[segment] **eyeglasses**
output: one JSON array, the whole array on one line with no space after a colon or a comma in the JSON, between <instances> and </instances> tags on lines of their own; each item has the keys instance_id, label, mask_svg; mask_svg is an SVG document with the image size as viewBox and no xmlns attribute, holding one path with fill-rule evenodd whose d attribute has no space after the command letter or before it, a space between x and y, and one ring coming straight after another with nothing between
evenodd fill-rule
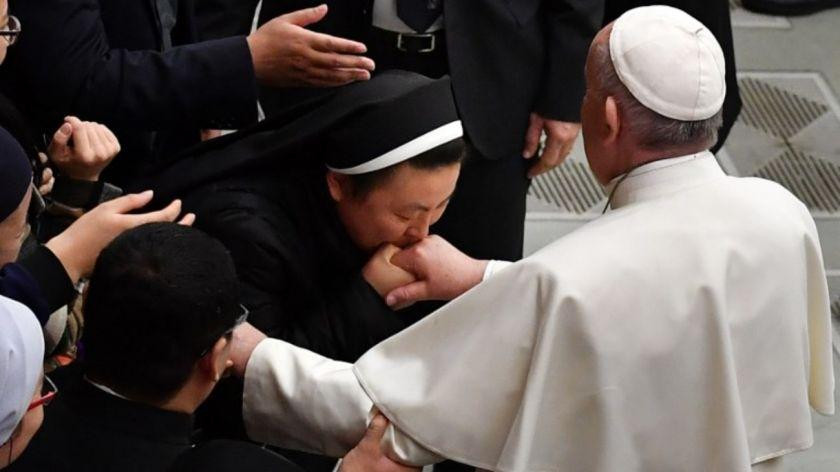
<instances>
[{"instance_id":1,"label":"eyeglasses","mask_svg":"<svg viewBox=\"0 0 840 472\"><path fill-rule=\"evenodd\" d=\"M236 328L247 321L250 312L245 306L240 304L240 308L243 312L237 318L232 326L218 336L213 338L212 344L205 349L199 354L198 358L204 357L212 348L215 344L218 339L222 337L227 337L231 335Z\"/></svg>"},{"instance_id":2,"label":"eyeglasses","mask_svg":"<svg viewBox=\"0 0 840 472\"><path fill-rule=\"evenodd\" d=\"M18 37L21 32L21 24L18 18L12 15L9 15L7 24L4 28L0 29L0 36L5 38L9 46L13 45L17 41Z\"/></svg>"},{"instance_id":3,"label":"eyeglasses","mask_svg":"<svg viewBox=\"0 0 840 472\"><path fill-rule=\"evenodd\" d=\"M58 394L58 389L51 379L45 375L42 386L41 397L29 404L27 411L30 411L40 406L47 406L54 398Z\"/></svg>"}]
</instances>

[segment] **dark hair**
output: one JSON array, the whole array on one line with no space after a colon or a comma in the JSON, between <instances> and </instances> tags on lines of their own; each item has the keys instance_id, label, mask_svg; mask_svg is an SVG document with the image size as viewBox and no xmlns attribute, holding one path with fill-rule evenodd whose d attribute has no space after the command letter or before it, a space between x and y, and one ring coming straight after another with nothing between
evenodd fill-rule
<instances>
[{"instance_id":1,"label":"dark hair","mask_svg":"<svg viewBox=\"0 0 840 472\"><path fill-rule=\"evenodd\" d=\"M369 173L353 175L348 175L352 188L352 195L356 198L364 198L374 189L390 178L397 168L402 165L408 165L416 169L431 170L461 163L465 155L465 141L461 138L457 138L400 163Z\"/></svg>"},{"instance_id":2,"label":"dark hair","mask_svg":"<svg viewBox=\"0 0 840 472\"><path fill-rule=\"evenodd\" d=\"M152 223L130 230L117 238L100 254L91 278L84 306L85 320L84 338L86 373L94 379L133 399L156 403L168 400L185 384L202 353L234 325L241 309L238 303L238 284L232 259L221 243L197 229L172 223Z\"/></svg>"}]
</instances>

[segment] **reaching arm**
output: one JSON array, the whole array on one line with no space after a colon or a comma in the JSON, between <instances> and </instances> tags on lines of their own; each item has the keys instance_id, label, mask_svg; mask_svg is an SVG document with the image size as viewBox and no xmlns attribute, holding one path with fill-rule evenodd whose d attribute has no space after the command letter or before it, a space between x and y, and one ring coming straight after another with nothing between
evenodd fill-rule
<instances>
[{"instance_id":1,"label":"reaching arm","mask_svg":"<svg viewBox=\"0 0 840 472\"><path fill-rule=\"evenodd\" d=\"M247 433L252 439L283 447L340 457L348 453L363 437L369 421L376 412L375 407L356 379L351 364L332 360L279 340L263 339L248 353L241 354L238 361L234 356L235 364L243 365L242 358L247 359L243 403L243 414ZM439 462L442 458L424 448L393 425L389 425L384 435L383 446L389 457L404 463L421 465ZM236 333L238 343L242 334Z\"/></svg>"},{"instance_id":2,"label":"reaching arm","mask_svg":"<svg viewBox=\"0 0 840 472\"><path fill-rule=\"evenodd\" d=\"M90 120L152 130L190 123L205 127L231 127L256 120L256 81L248 45L243 36L176 47L161 53L154 50L129 50L111 46L103 21L99 0L56 0L50 2L34 1L20 2L14 6L15 12L27 30L10 55L8 65L16 79L39 93L27 97L37 108L58 115L47 118L58 121L68 114L76 114ZM137 22L153 24L151 19L137 18Z\"/></svg>"}]
</instances>

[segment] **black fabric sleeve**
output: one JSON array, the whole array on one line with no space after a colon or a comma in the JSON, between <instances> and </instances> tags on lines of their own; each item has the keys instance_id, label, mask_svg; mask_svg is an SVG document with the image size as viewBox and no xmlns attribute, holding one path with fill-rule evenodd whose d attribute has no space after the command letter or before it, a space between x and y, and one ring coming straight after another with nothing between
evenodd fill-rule
<instances>
[{"instance_id":1,"label":"black fabric sleeve","mask_svg":"<svg viewBox=\"0 0 840 472\"><path fill-rule=\"evenodd\" d=\"M256 119L257 87L250 52L245 37L241 36L180 46L165 51L120 49L110 47L98 0L55 0L50 2L36 1L19 2L14 11L27 29L10 55L9 65L18 80L25 80L38 93L30 97L37 108L44 110L66 110L90 120L149 130L165 129L190 123L203 128L232 128L251 123ZM146 18L137 18L142 23Z\"/></svg>"},{"instance_id":2,"label":"black fabric sleeve","mask_svg":"<svg viewBox=\"0 0 840 472\"><path fill-rule=\"evenodd\" d=\"M604 0L544 0L547 61L540 94L534 110L545 118L570 122L579 122L581 105L585 91L584 68L590 44L595 35L600 29L604 8Z\"/></svg>"},{"instance_id":3,"label":"black fabric sleeve","mask_svg":"<svg viewBox=\"0 0 840 472\"><path fill-rule=\"evenodd\" d=\"M46 324L50 316L54 311L71 302L76 293L73 284L61 263L51 251L43 246L38 246L34 251L16 263L7 264L0 269L0 295L13 299L25 305L35 313L42 325Z\"/></svg>"},{"instance_id":4,"label":"black fabric sleeve","mask_svg":"<svg viewBox=\"0 0 840 472\"><path fill-rule=\"evenodd\" d=\"M404 328L406 322L387 306L378 294L363 278L360 271L345 277L336 277L329 286L319 285L315 281L313 266L317 264L301 245L301 238L295 226L284 217L281 210L251 196L215 193L212 198L218 202L217 206L205 204L197 216L197 226L222 241L232 255L242 287L242 302L250 311L249 321L268 335L338 360L354 361L370 347Z\"/></svg>"}]
</instances>

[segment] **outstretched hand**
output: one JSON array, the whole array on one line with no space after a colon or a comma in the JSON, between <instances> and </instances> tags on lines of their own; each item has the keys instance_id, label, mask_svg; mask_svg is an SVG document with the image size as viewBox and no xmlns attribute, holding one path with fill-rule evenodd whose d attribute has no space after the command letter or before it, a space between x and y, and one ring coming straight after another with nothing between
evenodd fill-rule
<instances>
[{"instance_id":1,"label":"outstretched hand","mask_svg":"<svg viewBox=\"0 0 840 472\"><path fill-rule=\"evenodd\" d=\"M363 439L343 458L339 472L419 472L422 468L403 465L391 459L383 452L380 444L389 424L388 420L381 414L377 414L370 423Z\"/></svg>"},{"instance_id":2,"label":"outstretched hand","mask_svg":"<svg viewBox=\"0 0 840 472\"><path fill-rule=\"evenodd\" d=\"M326 16L328 8L325 4L314 8L309 8L289 13L273 19L264 24L247 38L257 79L262 83L273 86L304 86L327 87L344 85L359 80L368 80L375 66L373 60L360 55L367 51L366 46L362 43L307 30L305 27L321 20Z\"/></svg>"},{"instance_id":3,"label":"outstretched hand","mask_svg":"<svg viewBox=\"0 0 840 472\"><path fill-rule=\"evenodd\" d=\"M436 235L432 235L394 255L390 261L395 265L415 275L416 281L391 290L386 297L386 303L397 310L415 302L425 300L452 300L481 282L488 261L474 259L464 254L444 239Z\"/></svg>"},{"instance_id":4,"label":"outstretched hand","mask_svg":"<svg viewBox=\"0 0 840 472\"><path fill-rule=\"evenodd\" d=\"M153 197L152 190L137 194L130 194L101 204L83 215L64 231L46 243L46 247L50 249L61 262L74 284L82 277L89 275L92 271L99 253L114 239L125 231L147 223L158 222L174 222L181 213L181 201L175 200L162 210L140 214L129 213L147 205ZM196 220L194 214L187 214L180 220L179 224L190 225Z\"/></svg>"}]
</instances>

